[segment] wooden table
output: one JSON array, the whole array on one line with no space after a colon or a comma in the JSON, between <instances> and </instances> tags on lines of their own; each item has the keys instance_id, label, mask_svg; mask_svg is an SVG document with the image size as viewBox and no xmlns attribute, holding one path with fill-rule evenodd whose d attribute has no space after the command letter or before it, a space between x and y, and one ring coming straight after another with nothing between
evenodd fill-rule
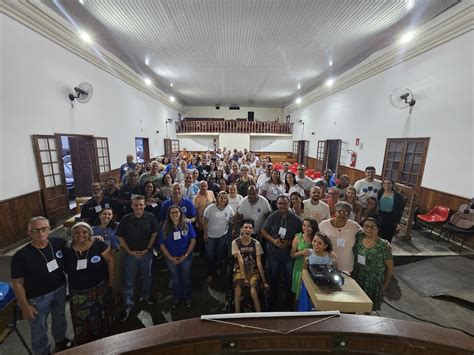
<instances>
[{"instance_id":1,"label":"wooden table","mask_svg":"<svg viewBox=\"0 0 474 355\"><path fill-rule=\"evenodd\" d=\"M309 274L308 270L303 270L302 276L302 280L310 297L313 304L317 310L324 311L337 310L343 313L371 313L373 305L373 303L354 279L344 274L344 285L337 287L319 286L314 283Z\"/></svg>"}]
</instances>

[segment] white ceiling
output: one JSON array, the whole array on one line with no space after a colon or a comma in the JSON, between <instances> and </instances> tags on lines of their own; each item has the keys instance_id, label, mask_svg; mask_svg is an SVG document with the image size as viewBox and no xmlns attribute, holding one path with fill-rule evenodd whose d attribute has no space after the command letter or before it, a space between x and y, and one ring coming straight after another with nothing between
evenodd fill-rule
<instances>
[{"instance_id":1,"label":"white ceiling","mask_svg":"<svg viewBox=\"0 0 474 355\"><path fill-rule=\"evenodd\" d=\"M152 78L153 84L165 92L174 95L186 106L238 104L242 106L283 107L298 97L323 84L327 79L352 67L374 52L397 40L401 33L431 19L459 1L456 0L214 0L84 0L82 6L77 0L42 0L45 4L72 23L76 28L88 31L96 42L117 56L143 77Z\"/></svg>"}]
</instances>

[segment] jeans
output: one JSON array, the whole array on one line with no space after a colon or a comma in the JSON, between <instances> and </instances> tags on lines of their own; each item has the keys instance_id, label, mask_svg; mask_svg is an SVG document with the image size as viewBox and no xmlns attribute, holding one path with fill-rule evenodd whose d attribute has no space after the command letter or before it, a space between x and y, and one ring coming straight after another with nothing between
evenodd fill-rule
<instances>
[{"instance_id":1,"label":"jeans","mask_svg":"<svg viewBox=\"0 0 474 355\"><path fill-rule=\"evenodd\" d=\"M47 324L47 319L50 312L51 312L51 320L52 334L55 341L57 343L65 339L67 324L65 316L65 308L66 284L53 291L44 295L29 299L29 303L34 307L38 313L35 318L29 321L31 332L31 338L32 350L35 355L42 355L50 353L50 347L48 343L48 338L47 333L48 329Z\"/></svg>"},{"instance_id":2,"label":"jeans","mask_svg":"<svg viewBox=\"0 0 474 355\"><path fill-rule=\"evenodd\" d=\"M216 276L216 274L218 261L222 258L224 248L226 240L226 233L224 235L218 238L208 238L207 246L208 266L208 275Z\"/></svg>"},{"instance_id":3,"label":"jeans","mask_svg":"<svg viewBox=\"0 0 474 355\"><path fill-rule=\"evenodd\" d=\"M279 259L272 257L267 257L266 262L266 272L268 279L270 287L270 305L274 311L275 309L277 298L277 296L280 292L284 297L284 302L287 307L290 307L291 291L292 276L293 264L293 260L288 257L284 259ZM284 292L281 292L280 287L280 282L281 278L280 275L282 275L284 279Z\"/></svg>"},{"instance_id":4,"label":"jeans","mask_svg":"<svg viewBox=\"0 0 474 355\"><path fill-rule=\"evenodd\" d=\"M151 295L151 285L152 281L151 268L153 259L153 255L152 251L148 251L143 257L139 258L133 256L125 252L123 254L123 267L124 285L123 289L124 301L124 308L128 310L132 309L134 304L133 297L137 269L139 266L141 272L142 284L141 294L140 298L145 299L149 299Z\"/></svg>"},{"instance_id":5,"label":"jeans","mask_svg":"<svg viewBox=\"0 0 474 355\"><path fill-rule=\"evenodd\" d=\"M180 301L178 300L190 301L192 293L191 268L193 257L191 253L183 262L177 265L173 264L170 260L166 259L167 265L172 277L173 293L173 301Z\"/></svg>"}]
</instances>

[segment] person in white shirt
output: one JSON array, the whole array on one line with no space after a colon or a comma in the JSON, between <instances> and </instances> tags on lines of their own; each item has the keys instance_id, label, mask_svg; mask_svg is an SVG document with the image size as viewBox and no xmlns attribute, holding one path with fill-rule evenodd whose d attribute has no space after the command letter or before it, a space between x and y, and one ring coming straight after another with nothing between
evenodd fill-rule
<instances>
[{"instance_id":1,"label":"person in white shirt","mask_svg":"<svg viewBox=\"0 0 474 355\"><path fill-rule=\"evenodd\" d=\"M330 211L329 207L325 202L321 201L322 196L321 189L315 186L310 190L310 199L304 200L304 211L303 218L314 219L318 222L318 224L325 220L330 218Z\"/></svg>"},{"instance_id":2,"label":"person in white shirt","mask_svg":"<svg viewBox=\"0 0 474 355\"><path fill-rule=\"evenodd\" d=\"M265 197L270 203L274 211L277 209L276 202L277 198L281 195L284 195L285 191L285 186L280 178L280 172L277 170L273 170L271 174L271 179L264 184L259 190L259 194Z\"/></svg>"},{"instance_id":3,"label":"person in white shirt","mask_svg":"<svg viewBox=\"0 0 474 355\"><path fill-rule=\"evenodd\" d=\"M263 197L258 195L257 189L254 185L250 185L248 189L247 197L244 198L239 205L238 212L237 212L234 226L234 237L238 236L238 232L240 227L240 221L243 219L250 219L254 221L254 227L253 231L258 236L261 228L266 218L272 211L272 209L268 201Z\"/></svg>"},{"instance_id":4,"label":"person in white shirt","mask_svg":"<svg viewBox=\"0 0 474 355\"><path fill-rule=\"evenodd\" d=\"M261 174L258 178L256 184L257 189L260 190L260 189L266 182L270 181L271 177L271 172L272 174L273 167L271 163L267 163L265 169L265 174Z\"/></svg>"},{"instance_id":5,"label":"person in white shirt","mask_svg":"<svg viewBox=\"0 0 474 355\"><path fill-rule=\"evenodd\" d=\"M212 281L214 276L218 275L218 261L221 259L228 233L230 220L235 216L234 212L230 206L228 205L229 201L227 193L224 190L218 193L216 202L205 208L203 215L203 220L204 241L207 245L208 267L208 275L206 280L208 283Z\"/></svg>"},{"instance_id":6,"label":"person in white shirt","mask_svg":"<svg viewBox=\"0 0 474 355\"><path fill-rule=\"evenodd\" d=\"M305 192L303 188L299 185L296 182L296 178L294 173L292 172L287 172L286 174L282 172L282 175L285 176L285 195L289 196L294 192L296 192L300 194L300 196L305 196Z\"/></svg>"},{"instance_id":7,"label":"person in white shirt","mask_svg":"<svg viewBox=\"0 0 474 355\"><path fill-rule=\"evenodd\" d=\"M299 165L297 169L297 173L296 180L297 184L301 186L305 193L304 195L305 197L309 197L310 191L311 189L314 185L314 181L305 175L305 169L304 165Z\"/></svg>"},{"instance_id":8,"label":"person in white shirt","mask_svg":"<svg viewBox=\"0 0 474 355\"><path fill-rule=\"evenodd\" d=\"M333 250L337 257L338 268L343 271L350 273L353 271L354 261L353 247L356 241L356 234L362 229L359 224L349 219L348 218L352 210L352 206L346 202L340 201L335 205L336 217L324 221L319 224L320 231L327 235L330 239L333 245Z\"/></svg>"},{"instance_id":9,"label":"person in white shirt","mask_svg":"<svg viewBox=\"0 0 474 355\"><path fill-rule=\"evenodd\" d=\"M365 170L365 178L357 181L354 186L357 192L357 196L359 201L363 206L365 208L367 204L367 198L372 197L377 198L378 193L382 188L382 181L375 179L376 169L372 166L368 166Z\"/></svg>"},{"instance_id":10,"label":"person in white shirt","mask_svg":"<svg viewBox=\"0 0 474 355\"><path fill-rule=\"evenodd\" d=\"M228 188L229 192L229 206L233 209L234 213L237 213L240 202L245 198L241 195L237 193L237 187L235 183L232 184L230 184Z\"/></svg>"}]
</instances>

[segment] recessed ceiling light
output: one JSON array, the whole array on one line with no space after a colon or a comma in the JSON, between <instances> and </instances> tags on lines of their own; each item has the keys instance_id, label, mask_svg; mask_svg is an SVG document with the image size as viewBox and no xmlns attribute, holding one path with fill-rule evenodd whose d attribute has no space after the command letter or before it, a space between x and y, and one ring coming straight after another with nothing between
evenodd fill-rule
<instances>
[{"instance_id":1,"label":"recessed ceiling light","mask_svg":"<svg viewBox=\"0 0 474 355\"><path fill-rule=\"evenodd\" d=\"M301 84L298 84L297 86L298 90L301 89Z\"/></svg>"},{"instance_id":2,"label":"recessed ceiling light","mask_svg":"<svg viewBox=\"0 0 474 355\"><path fill-rule=\"evenodd\" d=\"M409 10L413 8L415 1L416 0L407 0L406 3L406 9Z\"/></svg>"},{"instance_id":3,"label":"recessed ceiling light","mask_svg":"<svg viewBox=\"0 0 474 355\"><path fill-rule=\"evenodd\" d=\"M150 60L147 56L145 59L145 64L148 66L150 62Z\"/></svg>"},{"instance_id":4,"label":"recessed ceiling light","mask_svg":"<svg viewBox=\"0 0 474 355\"><path fill-rule=\"evenodd\" d=\"M332 66L333 65L333 61L331 59L329 62L329 66Z\"/></svg>"},{"instance_id":5,"label":"recessed ceiling light","mask_svg":"<svg viewBox=\"0 0 474 355\"><path fill-rule=\"evenodd\" d=\"M170 83L170 87L173 87L175 85L172 83Z\"/></svg>"},{"instance_id":6,"label":"recessed ceiling light","mask_svg":"<svg viewBox=\"0 0 474 355\"><path fill-rule=\"evenodd\" d=\"M332 79L328 79L326 82L326 84L329 88L330 87L334 84L334 79L330 78Z\"/></svg>"},{"instance_id":7,"label":"recessed ceiling light","mask_svg":"<svg viewBox=\"0 0 474 355\"><path fill-rule=\"evenodd\" d=\"M84 0L79 0L79 3L83 5L84 5Z\"/></svg>"},{"instance_id":8,"label":"recessed ceiling light","mask_svg":"<svg viewBox=\"0 0 474 355\"><path fill-rule=\"evenodd\" d=\"M411 41L414 37L414 31L407 31L401 38L401 43L407 43Z\"/></svg>"},{"instance_id":9,"label":"recessed ceiling light","mask_svg":"<svg viewBox=\"0 0 474 355\"><path fill-rule=\"evenodd\" d=\"M151 79L147 78L146 79L145 77L144 82L147 86L151 86L152 84L152 83Z\"/></svg>"},{"instance_id":10,"label":"recessed ceiling light","mask_svg":"<svg viewBox=\"0 0 474 355\"><path fill-rule=\"evenodd\" d=\"M301 104L302 100L302 99L303 98L299 97L295 100L296 104Z\"/></svg>"},{"instance_id":11,"label":"recessed ceiling light","mask_svg":"<svg viewBox=\"0 0 474 355\"><path fill-rule=\"evenodd\" d=\"M171 102L175 102L175 97L174 96L170 96L169 98Z\"/></svg>"},{"instance_id":12,"label":"recessed ceiling light","mask_svg":"<svg viewBox=\"0 0 474 355\"><path fill-rule=\"evenodd\" d=\"M92 39L89 34L83 31L80 34L81 39L85 42L88 43L92 43Z\"/></svg>"}]
</instances>

